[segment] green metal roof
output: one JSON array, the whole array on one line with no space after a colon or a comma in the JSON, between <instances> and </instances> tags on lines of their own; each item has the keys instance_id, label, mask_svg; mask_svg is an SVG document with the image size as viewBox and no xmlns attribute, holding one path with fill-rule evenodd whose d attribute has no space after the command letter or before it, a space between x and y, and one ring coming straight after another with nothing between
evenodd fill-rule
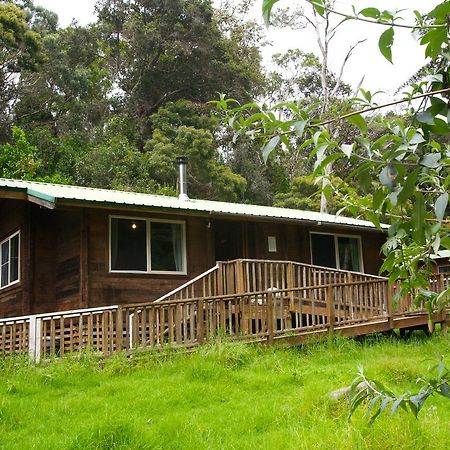
<instances>
[{"instance_id":1,"label":"green metal roof","mask_svg":"<svg viewBox=\"0 0 450 450\"><path fill-rule=\"evenodd\" d=\"M318 224L324 223L343 227L375 229L374 225L368 221L341 216L310 211L254 205L191 199L183 200L176 197L112 190L18 180L0 178L0 191L9 191L22 192L34 198L48 203L53 207L70 204L103 207L117 207L133 209L169 210L174 212L187 213L204 213L213 216L227 216L254 218L275 219L280 220L306 222Z\"/></svg>"}]
</instances>

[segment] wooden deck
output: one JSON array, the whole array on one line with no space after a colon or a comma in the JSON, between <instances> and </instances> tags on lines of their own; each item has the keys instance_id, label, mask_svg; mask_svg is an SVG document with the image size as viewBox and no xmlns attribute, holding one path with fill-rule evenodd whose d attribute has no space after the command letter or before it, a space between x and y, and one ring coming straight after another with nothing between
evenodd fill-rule
<instances>
[{"instance_id":1,"label":"wooden deck","mask_svg":"<svg viewBox=\"0 0 450 450\"><path fill-rule=\"evenodd\" d=\"M397 306L393 304L393 289L385 278L289 262L239 260L220 264L155 302L44 314L0 320L0 354L28 353L34 359L58 356L86 349L102 354L146 348L192 347L215 340L218 335L232 339L271 344L275 342L298 343L317 338L327 333L337 332L345 336L355 336L398 329L408 329L427 326L429 315L422 309L415 310L408 298L401 300ZM448 288L450 277L438 275L430 281L430 288L443 289ZM433 317L433 321L446 327L450 321L445 311Z\"/></svg>"}]
</instances>

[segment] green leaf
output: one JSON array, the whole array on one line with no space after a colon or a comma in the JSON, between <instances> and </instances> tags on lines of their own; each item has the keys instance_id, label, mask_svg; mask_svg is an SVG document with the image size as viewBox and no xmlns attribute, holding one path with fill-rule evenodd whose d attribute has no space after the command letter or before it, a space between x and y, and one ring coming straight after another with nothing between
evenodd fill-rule
<instances>
[{"instance_id":1,"label":"green leaf","mask_svg":"<svg viewBox=\"0 0 450 450\"><path fill-rule=\"evenodd\" d=\"M297 135L300 139L303 136L304 130L307 123L307 121L305 120L303 121L298 121L294 123L294 127Z\"/></svg>"},{"instance_id":2,"label":"green leaf","mask_svg":"<svg viewBox=\"0 0 450 450\"><path fill-rule=\"evenodd\" d=\"M424 155L424 156L421 161L421 165L422 165L429 168L435 168L439 167L439 161L441 158L441 154L437 153L431 153Z\"/></svg>"},{"instance_id":3,"label":"green leaf","mask_svg":"<svg viewBox=\"0 0 450 450\"><path fill-rule=\"evenodd\" d=\"M348 157L346 158L350 158L351 155L353 151L354 145L355 144L343 144L341 147L342 152Z\"/></svg>"},{"instance_id":4,"label":"green leaf","mask_svg":"<svg viewBox=\"0 0 450 450\"><path fill-rule=\"evenodd\" d=\"M450 3L446 1L444 1L436 6L432 11L428 13L429 16L434 17L442 22L446 20L448 15L450 15Z\"/></svg>"},{"instance_id":5,"label":"green leaf","mask_svg":"<svg viewBox=\"0 0 450 450\"><path fill-rule=\"evenodd\" d=\"M441 52L442 47L448 40L447 31L447 27L439 28L432 29L426 33L425 33L420 42L421 45L426 45L425 56L429 57L433 60L437 59Z\"/></svg>"},{"instance_id":6,"label":"green leaf","mask_svg":"<svg viewBox=\"0 0 450 450\"><path fill-rule=\"evenodd\" d=\"M413 11L419 24L422 24L423 22L423 17L421 13L419 11L415 10Z\"/></svg>"},{"instance_id":7,"label":"green leaf","mask_svg":"<svg viewBox=\"0 0 450 450\"><path fill-rule=\"evenodd\" d=\"M315 167L315 172L313 173L317 174L320 173L322 169L326 167L329 164L331 164L337 160L341 159L344 156L340 153L334 153L330 155L328 155L319 162L319 161L316 162Z\"/></svg>"},{"instance_id":8,"label":"green leaf","mask_svg":"<svg viewBox=\"0 0 450 450\"><path fill-rule=\"evenodd\" d=\"M433 134L445 135L449 133L450 131L450 130L449 126L447 122L437 117L435 117L434 121L435 123L431 130Z\"/></svg>"},{"instance_id":9,"label":"green leaf","mask_svg":"<svg viewBox=\"0 0 450 450\"><path fill-rule=\"evenodd\" d=\"M424 198L422 194L416 191L414 206L411 214L413 227L413 236L416 241L422 244L424 242L425 236L424 230L425 224L425 202Z\"/></svg>"},{"instance_id":10,"label":"green leaf","mask_svg":"<svg viewBox=\"0 0 450 450\"><path fill-rule=\"evenodd\" d=\"M416 183L418 175L418 171L413 171L415 172L410 173L404 183L400 193L399 192L398 198L398 202L402 203L406 202L412 195L415 190Z\"/></svg>"},{"instance_id":11,"label":"green leaf","mask_svg":"<svg viewBox=\"0 0 450 450\"><path fill-rule=\"evenodd\" d=\"M312 2L311 3L316 12L322 17L324 17L326 8L325 9L325 5L324 0L315 0Z\"/></svg>"},{"instance_id":12,"label":"green leaf","mask_svg":"<svg viewBox=\"0 0 450 450\"><path fill-rule=\"evenodd\" d=\"M262 15L266 26L270 26L270 18L272 9L274 4L278 2L280 0L263 0L262 7Z\"/></svg>"},{"instance_id":13,"label":"green leaf","mask_svg":"<svg viewBox=\"0 0 450 450\"><path fill-rule=\"evenodd\" d=\"M389 164L383 168L379 176L379 179L382 184L390 189L392 189L395 184L397 173L394 167L390 164Z\"/></svg>"},{"instance_id":14,"label":"green leaf","mask_svg":"<svg viewBox=\"0 0 450 450\"><path fill-rule=\"evenodd\" d=\"M361 132L365 134L366 133L368 129L367 124L365 120L360 114L356 114L347 118L348 121L358 127Z\"/></svg>"},{"instance_id":15,"label":"green leaf","mask_svg":"<svg viewBox=\"0 0 450 450\"><path fill-rule=\"evenodd\" d=\"M384 190L380 189L378 189L373 196L372 203L372 209L375 211L377 211L382 204L386 197L385 194Z\"/></svg>"},{"instance_id":16,"label":"green leaf","mask_svg":"<svg viewBox=\"0 0 450 450\"><path fill-rule=\"evenodd\" d=\"M430 101L432 106L429 109L433 115L437 115L441 114L446 116L448 111L448 106L446 102L445 102L441 99L437 97L431 97Z\"/></svg>"},{"instance_id":17,"label":"green leaf","mask_svg":"<svg viewBox=\"0 0 450 450\"><path fill-rule=\"evenodd\" d=\"M379 12L381 11L376 8L372 7L368 7L361 10L359 13L360 14L364 16L369 18L378 19L381 13Z\"/></svg>"},{"instance_id":18,"label":"green leaf","mask_svg":"<svg viewBox=\"0 0 450 450\"><path fill-rule=\"evenodd\" d=\"M267 160L270 154L277 146L280 141L280 136L276 136L272 137L268 143L262 148L262 154L264 162L267 163Z\"/></svg>"},{"instance_id":19,"label":"green leaf","mask_svg":"<svg viewBox=\"0 0 450 450\"><path fill-rule=\"evenodd\" d=\"M446 383L444 383L440 385L440 388L438 392L443 396L449 399L450 399L450 386Z\"/></svg>"},{"instance_id":20,"label":"green leaf","mask_svg":"<svg viewBox=\"0 0 450 450\"><path fill-rule=\"evenodd\" d=\"M410 146L411 145L414 145L419 144L425 142L425 140L423 136L420 133L416 132L411 138L409 141Z\"/></svg>"},{"instance_id":21,"label":"green leaf","mask_svg":"<svg viewBox=\"0 0 450 450\"><path fill-rule=\"evenodd\" d=\"M395 413L401 405L403 401L404 401L402 397L398 397L394 402L391 408L391 415L395 414Z\"/></svg>"},{"instance_id":22,"label":"green leaf","mask_svg":"<svg viewBox=\"0 0 450 450\"><path fill-rule=\"evenodd\" d=\"M446 191L445 193L441 194L436 201L434 206L436 218L440 221L442 221L444 217L447 206L448 205L449 195Z\"/></svg>"},{"instance_id":23,"label":"green leaf","mask_svg":"<svg viewBox=\"0 0 450 450\"><path fill-rule=\"evenodd\" d=\"M392 47L394 39L394 29L392 26L383 32L379 39L378 43L380 51L385 58L390 62L392 63Z\"/></svg>"},{"instance_id":24,"label":"green leaf","mask_svg":"<svg viewBox=\"0 0 450 450\"><path fill-rule=\"evenodd\" d=\"M418 122L427 124L432 126L435 124L434 117L431 111L427 110L427 111L418 112L415 117Z\"/></svg>"}]
</instances>

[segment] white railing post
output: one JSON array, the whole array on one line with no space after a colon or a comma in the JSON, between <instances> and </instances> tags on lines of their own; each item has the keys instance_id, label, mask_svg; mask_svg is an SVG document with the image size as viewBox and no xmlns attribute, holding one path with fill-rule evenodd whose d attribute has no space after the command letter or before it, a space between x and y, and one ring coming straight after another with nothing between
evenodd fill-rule
<instances>
[{"instance_id":1,"label":"white railing post","mask_svg":"<svg viewBox=\"0 0 450 450\"><path fill-rule=\"evenodd\" d=\"M131 313L129 316L129 324L128 322L129 330L129 338L128 347L130 350L133 349L133 341L134 335L133 337L134 331L133 322L135 313Z\"/></svg>"},{"instance_id":2,"label":"white railing post","mask_svg":"<svg viewBox=\"0 0 450 450\"><path fill-rule=\"evenodd\" d=\"M39 363L41 355L41 338L41 326L42 320L35 315L29 317L29 355L32 361Z\"/></svg>"}]
</instances>

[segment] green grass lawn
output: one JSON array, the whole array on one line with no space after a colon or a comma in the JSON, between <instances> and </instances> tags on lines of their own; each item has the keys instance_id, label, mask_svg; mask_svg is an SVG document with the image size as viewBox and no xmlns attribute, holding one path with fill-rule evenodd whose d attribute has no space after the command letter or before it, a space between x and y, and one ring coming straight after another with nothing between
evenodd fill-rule
<instances>
[{"instance_id":1,"label":"green grass lawn","mask_svg":"<svg viewBox=\"0 0 450 450\"><path fill-rule=\"evenodd\" d=\"M329 392L350 384L359 366L363 366L368 376L382 381L399 393L406 389L415 389L415 380L434 364L439 354L450 356L450 338L442 337L425 338L419 335L406 341L390 338L372 338L359 341L339 338L332 341L295 348L266 348L259 346L219 343L201 348L192 353L141 353L128 358L122 355L100 360L88 355L32 366L24 359L0 358L0 448L77 449L144 448L161 449L366 449L445 449L450 447L450 401L440 397L430 399L417 420L402 411L391 417L386 413L370 427L361 410L348 422L348 406L345 400L331 400Z\"/></svg>"}]
</instances>

